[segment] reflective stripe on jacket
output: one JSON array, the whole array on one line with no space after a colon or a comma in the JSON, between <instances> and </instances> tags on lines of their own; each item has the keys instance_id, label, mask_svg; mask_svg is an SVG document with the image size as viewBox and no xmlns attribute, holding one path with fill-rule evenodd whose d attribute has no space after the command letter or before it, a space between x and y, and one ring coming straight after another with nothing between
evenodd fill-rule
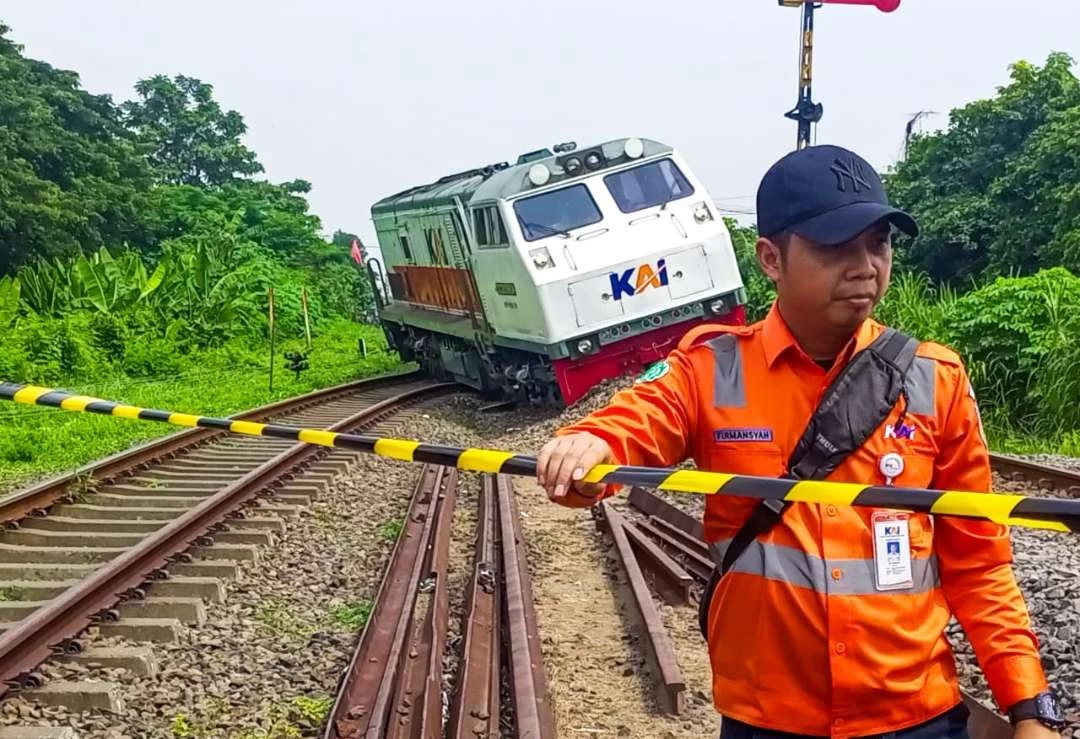
<instances>
[{"instance_id":1,"label":"reflective stripe on jacket","mask_svg":"<svg viewBox=\"0 0 1080 739\"><path fill-rule=\"evenodd\" d=\"M777 526L752 544L718 586L709 609L708 628L714 703L720 713L754 725L791 733L844 737L888 732L918 724L954 706L960 699L954 658L944 632L953 614L965 630L1001 709L1046 689L1037 641L1011 568L1012 556L1007 527L987 522L912 513L909 524L914 586L897 592L876 589L870 509L795 502ZM691 457L699 468L729 473L779 477L827 385L853 353L870 344L884 327L868 319L828 372L804 355L774 305L766 320L748 327L708 326L690 331L668 358L669 371L615 395L610 404L556 434L588 431L606 440L620 464L665 467ZM908 378L906 412L898 425L903 398L880 429L826 479L884 485L880 459L892 451L903 457L903 471L891 482L898 486L987 492L992 484L988 451L969 379L958 355L940 345L922 342ZM707 496L703 529L715 553L722 553L757 501L751 499ZM565 504L583 506L594 502L572 493Z\"/></svg>"}]
</instances>

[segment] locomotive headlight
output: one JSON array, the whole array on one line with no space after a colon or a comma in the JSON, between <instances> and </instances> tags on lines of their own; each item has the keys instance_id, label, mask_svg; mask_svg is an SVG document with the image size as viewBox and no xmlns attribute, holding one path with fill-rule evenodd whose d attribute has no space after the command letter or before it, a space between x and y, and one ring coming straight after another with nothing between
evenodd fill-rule
<instances>
[{"instance_id":1,"label":"locomotive headlight","mask_svg":"<svg viewBox=\"0 0 1080 739\"><path fill-rule=\"evenodd\" d=\"M600 168L603 162L600 157L596 152L590 152L585 158L585 165L588 169L593 170Z\"/></svg>"},{"instance_id":2,"label":"locomotive headlight","mask_svg":"<svg viewBox=\"0 0 1080 739\"><path fill-rule=\"evenodd\" d=\"M569 175L573 176L579 173L582 168L581 160L577 157L571 157L564 162L564 171Z\"/></svg>"},{"instance_id":3,"label":"locomotive headlight","mask_svg":"<svg viewBox=\"0 0 1080 739\"><path fill-rule=\"evenodd\" d=\"M534 165L529 169L528 176L531 183L535 186L540 186L546 184L549 180L551 176L550 170L544 165L539 163Z\"/></svg>"},{"instance_id":4,"label":"locomotive headlight","mask_svg":"<svg viewBox=\"0 0 1080 739\"><path fill-rule=\"evenodd\" d=\"M537 269L541 269L555 266L553 260L547 247L540 247L529 251L529 255Z\"/></svg>"},{"instance_id":5,"label":"locomotive headlight","mask_svg":"<svg viewBox=\"0 0 1080 739\"><path fill-rule=\"evenodd\" d=\"M639 158L643 155L644 147L643 142L638 138L628 138L624 145L624 152L628 158L633 159Z\"/></svg>"},{"instance_id":6,"label":"locomotive headlight","mask_svg":"<svg viewBox=\"0 0 1080 739\"><path fill-rule=\"evenodd\" d=\"M727 307L724 301L721 299L710 303L709 308L711 312L715 315L721 315L727 312Z\"/></svg>"},{"instance_id":7,"label":"locomotive headlight","mask_svg":"<svg viewBox=\"0 0 1080 739\"><path fill-rule=\"evenodd\" d=\"M695 205L693 211L693 217L698 224L714 220L710 210L707 205L703 200Z\"/></svg>"},{"instance_id":8,"label":"locomotive headlight","mask_svg":"<svg viewBox=\"0 0 1080 739\"><path fill-rule=\"evenodd\" d=\"M589 339L582 339L577 346L578 351L582 354L586 354L592 351L593 347L593 342Z\"/></svg>"}]
</instances>

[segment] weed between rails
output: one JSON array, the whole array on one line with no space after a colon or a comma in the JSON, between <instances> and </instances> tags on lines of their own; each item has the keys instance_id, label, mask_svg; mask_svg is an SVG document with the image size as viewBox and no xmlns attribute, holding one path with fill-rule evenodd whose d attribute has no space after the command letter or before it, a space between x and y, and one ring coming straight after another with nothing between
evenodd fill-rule
<instances>
[{"instance_id":1,"label":"weed between rails","mask_svg":"<svg viewBox=\"0 0 1080 739\"><path fill-rule=\"evenodd\" d=\"M287 701L271 704L256 720L267 728L249 729L237 732L222 733L219 727L227 726L232 722L231 705L227 699L217 698L211 700L197 719L186 713L174 714L170 727L174 739L210 739L214 737L226 737L230 739L300 739L305 729L321 726L326 720L332 707L333 699L327 695L313 696L296 696Z\"/></svg>"}]
</instances>

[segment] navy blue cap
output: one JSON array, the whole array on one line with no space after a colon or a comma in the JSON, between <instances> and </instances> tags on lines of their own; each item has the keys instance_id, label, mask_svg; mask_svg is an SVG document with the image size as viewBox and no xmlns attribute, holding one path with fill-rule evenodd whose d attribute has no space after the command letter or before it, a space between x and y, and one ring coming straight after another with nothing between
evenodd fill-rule
<instances>
[{"instance_id":1,"label":"navy blue cap","mask_svg":"<svg viewBox=\"0 0 1080 739\"><path fill-rule=\"evenodd\" d=\"M836 245L849 241L884 217L902 231L916 237L919 231L916 220L907 213L891 206L879 176L872 166L856 154L844 148L830 145L820 145L793 151L774 164L763 177L757 193L758 234L768 238L787 230L819 244Z\"/></svg>"}]
</instances>

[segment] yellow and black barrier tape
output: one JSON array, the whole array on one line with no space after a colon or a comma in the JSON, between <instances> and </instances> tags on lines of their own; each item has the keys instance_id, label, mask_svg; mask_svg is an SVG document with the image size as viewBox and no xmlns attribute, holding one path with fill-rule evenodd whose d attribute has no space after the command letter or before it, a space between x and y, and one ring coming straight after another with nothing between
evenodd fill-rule
<instances>
[{"instance_id":1,"label":"yellow and black barrier tape","mask_svg":"<svg viewBox=\"0 0 1080 739\"><path fill-rule=\"evenodd\" d=\"M886 508L988 520L1001 524L1080 533L1080 500L1030 497L1016 494L965 492L821 481L799 481L694 470L677 470L615 465L597 465L585 475L585 481L709 495L723 495L824 504ZM405 440L202 416L143 408L37 386L0 382L0 398L18 403L167 423L179 426L212 428L243 435L278 437L322 446L349 448L391 459L442 465L468 471L536 477L537 458L500 451L475 448L464 449Z\"/></svg>"}]
</instances>

